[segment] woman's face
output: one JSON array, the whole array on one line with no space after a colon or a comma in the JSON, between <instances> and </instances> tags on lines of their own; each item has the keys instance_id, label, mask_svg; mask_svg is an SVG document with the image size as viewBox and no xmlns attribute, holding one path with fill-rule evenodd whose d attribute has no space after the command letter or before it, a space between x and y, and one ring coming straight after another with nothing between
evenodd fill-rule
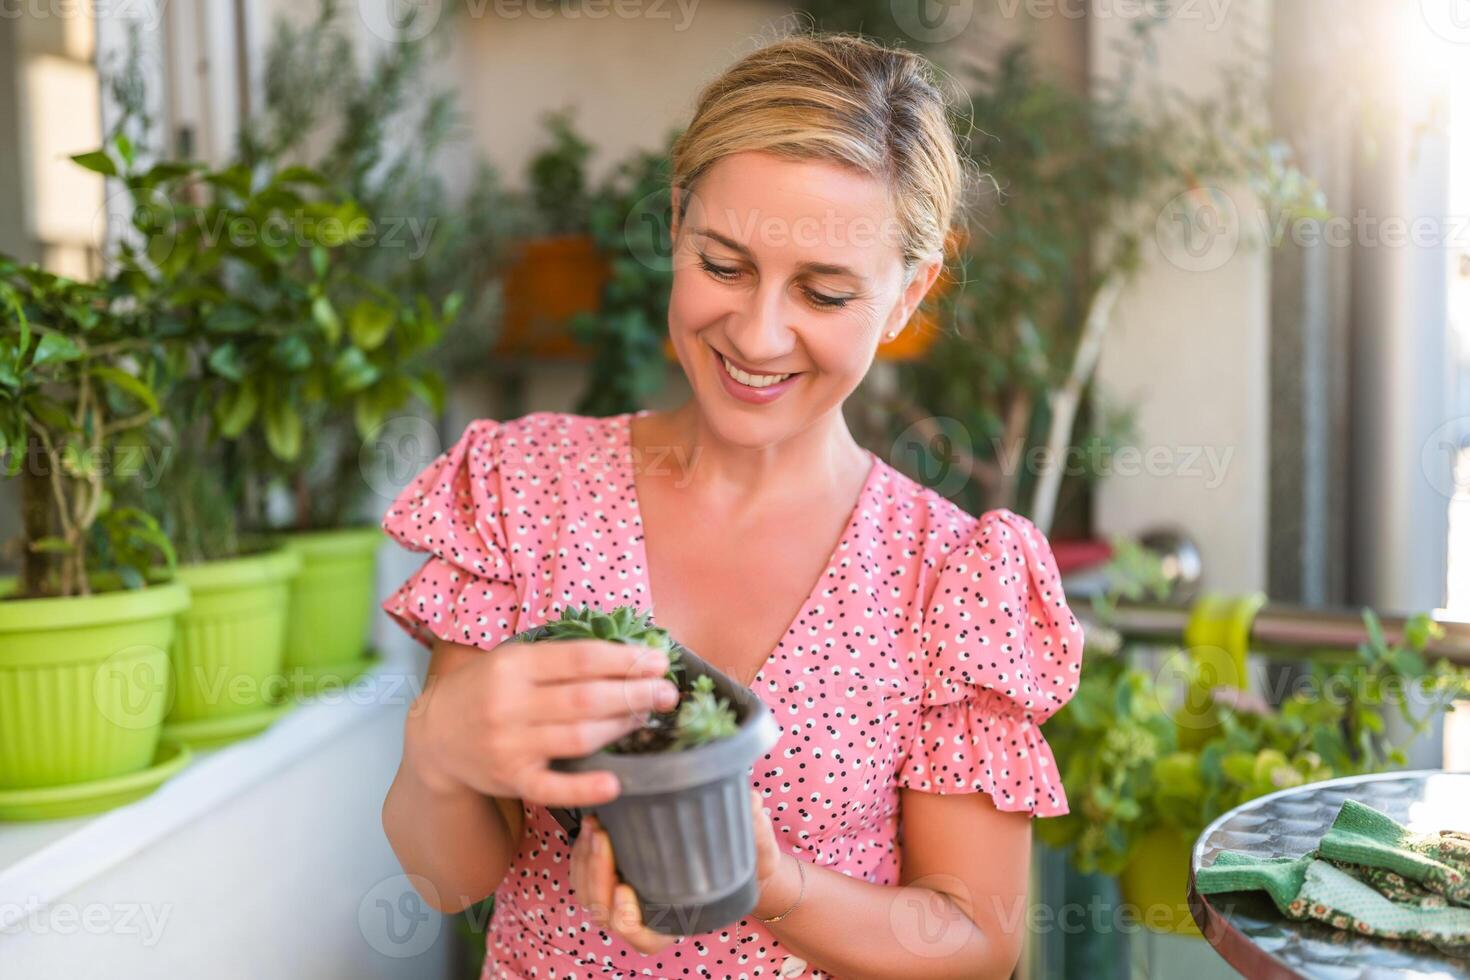
<instances>
[{"instance_id":1,"label":"woman's face","mask_svg":"<svg viewBox=\"0 0 1470 980\"><path fill-rule=\"evenodd\" d=\"M885 186L878 180L834 164L786 160L768 153L744 152L722 158L699 179L682 222L675 227L674 274L669 313L670 336L706 420L725 440L754 448L778 443L839 406L864 377L883 336L904 326L940 270L939 258L923 262L906 287L898 227Z\"/></svg>"}]
</instances>

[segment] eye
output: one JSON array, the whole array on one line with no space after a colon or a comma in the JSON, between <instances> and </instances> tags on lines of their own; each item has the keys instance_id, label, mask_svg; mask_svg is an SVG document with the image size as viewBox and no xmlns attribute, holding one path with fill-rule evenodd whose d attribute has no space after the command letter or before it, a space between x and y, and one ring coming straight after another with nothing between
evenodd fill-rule
<instances>
[{"instance_id":1,"label":"eye","mask_svg":"<svg viewBox=\"0 0 1470 980\"><path fill-rule=\"evenodd\" d=\"M731 281L739 275L739 269L714 265L705 255L700 255L700 268L722 281Z\"/></svg>"},{"instance_id":2,"label":"eye","mask_svg":"<svg viewBox=\"0 0 1470 980\"><path fill-rule=\"evenodd\" d=\"M828 309L845 307L849 301L850 297L839 297L822 294L809 289L803 289L814 306Z\"/></svg>"}]
</instances>

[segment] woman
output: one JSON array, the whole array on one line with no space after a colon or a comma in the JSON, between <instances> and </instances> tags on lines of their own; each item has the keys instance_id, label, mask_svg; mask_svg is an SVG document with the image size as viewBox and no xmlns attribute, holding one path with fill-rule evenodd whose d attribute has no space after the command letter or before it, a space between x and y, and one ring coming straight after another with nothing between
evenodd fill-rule
<instances>
[{"instance_id":1,"label":"woman","mask_svg":"<svg viewBox=\"0 0 1470 980\"><path fill-rule=\"evenodd\" d=\"M840 410L869 367L881 340L901 331L938 275L964 176L942 101L923 59L847 37L788 37L748 55L708 87L673 154L674 270L669 333L694 395L678 409L595 419L551 412L472 424L391 506L382 525L404 545L433 555L384 607L433 649L429 684L407 721L403 760L384 807L384 825L401 862L436 908L454 911L495 892L486 977L1005 977L1022 946L1032 816L1067 812L1055 763L1037 727L1075 692L1081 653L1081 632L1064 599L1047 541L1029 522L1004 509L972 517L857 445ZM547 759L587 753L640 725L640 714L674 703L662 656L597 642L556 651L502 641L581 604L636 604L697 653L754 689L782 725L781 741L751 771L761 897L752 915L713 933L676 940L644 928L629 886L617 882L608 835L591 819L573 847L546 806L588 806L617 797L614 775L551 773Z\"/></svg>"}]
</instances>

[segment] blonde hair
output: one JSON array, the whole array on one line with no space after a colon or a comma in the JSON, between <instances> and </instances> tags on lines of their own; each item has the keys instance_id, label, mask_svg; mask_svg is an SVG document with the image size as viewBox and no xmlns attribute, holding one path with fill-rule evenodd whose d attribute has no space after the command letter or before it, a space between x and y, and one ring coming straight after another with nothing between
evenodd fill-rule
<instances>
[{"instance_id":1,"label":"blonde hair","mask_svg":"<svg viewBox=\"0 0 1470 980\"><path fill-rule=\"evenodd\" d=\"M896 213L901 252L907 275L925 258L942 253L965 196L967 173L932 64L919 55L846 34L803 34L780 38L743 57L703 89L692 121L672 147L672 185L680 190L680 220L697 179L721 158L741 151L763 151L798 160L821 160L847 165L886 184Z\"/></svg>"}]
</instances>

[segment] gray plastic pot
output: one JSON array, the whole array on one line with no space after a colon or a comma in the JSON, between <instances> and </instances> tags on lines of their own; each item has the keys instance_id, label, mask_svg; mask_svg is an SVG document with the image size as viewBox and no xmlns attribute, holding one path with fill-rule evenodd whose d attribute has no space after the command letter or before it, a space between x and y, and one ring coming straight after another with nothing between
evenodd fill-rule
<instances>
[{"instance_id":1,"label":"gray plastic pot","mask_svg":"<svg viewBox=\"0 0 1470 980\"><path fill-rule=\"evenodd\" d=\"M565 772L610 771L618 776L622 790L617 800L591 808L610 835L619 874L636 892L645 926L666 935L697 935L738 920L753 911L758 897L748 774L751 764L775 745L781 732L769 709L750 690L678 645L688 684L702 674L712 678L717 694L729 701L740 725L735 735L686 750L644 754L597 752L574 759L553 760L551 768ZM549 808L573 840L577 836L583 809Z\"/></svg>"}]
</instances>

